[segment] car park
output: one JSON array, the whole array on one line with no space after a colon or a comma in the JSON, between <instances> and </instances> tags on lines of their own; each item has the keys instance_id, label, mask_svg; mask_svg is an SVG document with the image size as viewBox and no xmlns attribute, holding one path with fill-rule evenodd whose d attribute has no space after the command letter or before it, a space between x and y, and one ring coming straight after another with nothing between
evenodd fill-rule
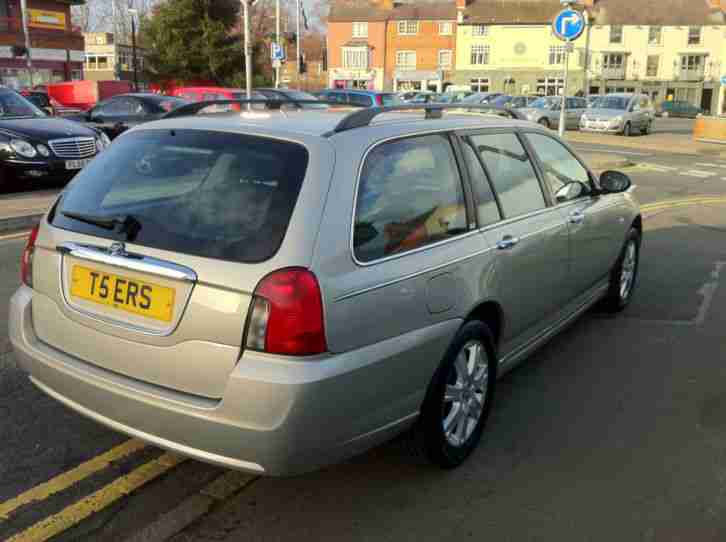
<instances>
[{"instance_id":1,"label":"car park","mask_svg":"<svg viewBox=\"0 0 726 542\"><path fill-rule=\"evenodd\" d=\"M561 97L551 96L539 98L530 103L528 107L520 109L527 119L548 128L557 129L560 123L561 109L562 100ZM586 109L586 99L577 97L567 97L565 104L565 128L569 130L577 130L580 125L580 119Z\"/></svg>"},{"instance_id":2,"label":"car park","mask_svg":"<svg viewBox=\"0 0 726 542\"><path fill-rule=\"evenodd\" d=\"M475 104L488 104L498 97L502 95L502 93L492 92L478 92L470 95L463 99L462 98L462 103Z\"/></svg>"},{"instance_id":3,"label":"car park","mask_svg":"<svg viewBox=\"0 0 726 542\"><path fill-rule=\"evenodd\" d=\"M647 135L651 132L653 123L655 119L655 110L649 97L644 94L620 93L615 93L600 97L591 108L580 117L580 130L584 131L617 134L628 136L638 133Z\"/></svg>"},{"instance_id":4,"label":"car park","mask_svg":"<svg viewBox=\"0 0 726 542\"><path fill-rule=\"evenodd\" d=\"M459 103L473 93L469 91L454 91L448 92L448 91L438 95L436 102L446 104L452 104Z\"/></svg>"},{"instance_id":5,"label":"car park","mask_svg":"<svg viewBox=\"0 0 726 542\"><path fill-rule=\"evenodd\" d=\"M703 110L687 101L679 100L661 102L657 107L655 112L656 116L666 118L670 117L677 118L695 118L702 114Z\"/></svg>"},{"instance_id":6,"label":"car park","mask_svg":"<svg viewBox=\"0 0 726 542\"><path fill-rule=\"evenodd\" d=\"M439 102L441 95L436 93L428 92L422 92L415 95L408 100L408 103L413 104L422 104Z\"/></svg>"},{"instance_id":7,"label":"car park","mask_svg":"<svg viewBox=\"0 0 726 542\"><path fill-rule=\"evenodd\" d=\"M317 95L320 100L342 105L344 104L362 107L389 106L403 103L395 93L348 89L331 89L322 91Z\"/></svg>"},{"instance_id":8,"label":"car park","mask_svg":"<svg viewBox=\"0 0 726 542\"><path fill-rule=\"evenodd\" d=\"M13 90L0 86L0 188L16 183L31 184L46 180L65 182L69 180L110 144L109 139L102 132L65 119L51 117Z\"/></svg>"},{"instance_id":9,"label":"car park","mask_svg":"<svg viewBox=\"0 0 726 542\"><path fill-rule=\"evenodd\" d=\"M535 96L528 96L520 95L522 96L501 95L494 99L491 103L499 107L505 107L515 109L522 109L528 107L539 98Z\"/></svg>"},{"instance_id":10,"label":"car park","mask_svg":"<svg viewBox=\"0 0 726 542\"><path fill-rule=\"evenodd\" d=\"M132 93L118 95L101 102L87 112L77 115L68 116L68 118L82 122L94 128L102 131L112 140L120 135L130 128L149 121L159 119L172 110L189 102L180 98L147 93Z\"/></svg>"},{"instance_id":11,"label":"car park","mask_svg":"<svg viewBox=\"0 0 726 542\"><path fill-rule=\"evenodd\" d=\"M616 312L629 304L636 284L642 228L640 212L625 174L610 171L596 177L571 148L549 131L531 123L488 115L454 114L434 105L411 108L421 115L379 109L274 111L248 116L231 113L190 117L182 108L161 121L140 125L129 131L78 176L29 237L22 261L22 285L10 302L9 335L18 362L42 391L74 410L112 428L201 461L265 475L285 475L308 471L359 453L402 432L434 463L448 468L461 464L478 444L495 396L496 380L594 304Z\"/></svg>"},{"instance_id":12,"label":"car park","mask_svg":"<svg viewBox=\"0 0 726 542\"><path fill-rule=\"evenodd\" d=\"M270 100L274 100L286 102L284 107L298 109L326 109L329 107L324 103L317 104L312 102L319 101L317 97L307 92L289 89L263 88L256 88L254 91Z\"/></svg>"}]
</instances>

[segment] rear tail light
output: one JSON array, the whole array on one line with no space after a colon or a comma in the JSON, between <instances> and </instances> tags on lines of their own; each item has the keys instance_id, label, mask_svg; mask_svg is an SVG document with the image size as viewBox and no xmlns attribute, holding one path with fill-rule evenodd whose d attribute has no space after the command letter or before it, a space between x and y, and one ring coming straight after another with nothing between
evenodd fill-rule
<instances>
[{"instance_id":1,"label":"rear tail light","mask_svg":"<svg viewBox=\"0 0 726 542\"><path fill-rule=\"evenodd\" d=\"M288 268L270 274L262 280L255 291L252 309L248 323L246 343L247 348L268 353L295 356L303 356L320 354L328 351L325 336L323 309L321 291L315 275L308 270L301 268Z\"/></svg>"},{"instance_id":2,"label":"rear tail light","mask_svg":"<svg viewBox=\"0 0 726 542\"><path fill-rule=\"evenodd\" d=\"M21 263L21 279L24 284L29 287L33 287L33 282L32 278L33 274L33 260L35 248L35 244L38 236L39 226L35 226L32 230L28 238L25 249L22 254Z\"/></svg>"},{"instance_id":3,"label":"rear tail light","mask_svg":"<svg viewBox=\"0 0 726 542\"><path fill-rule=\"evenodd\" d=\"M376 97L376 101L377 105L382 106L383 106L383 99L382 95L377 95Z\"/></svg>"}]
</instances>

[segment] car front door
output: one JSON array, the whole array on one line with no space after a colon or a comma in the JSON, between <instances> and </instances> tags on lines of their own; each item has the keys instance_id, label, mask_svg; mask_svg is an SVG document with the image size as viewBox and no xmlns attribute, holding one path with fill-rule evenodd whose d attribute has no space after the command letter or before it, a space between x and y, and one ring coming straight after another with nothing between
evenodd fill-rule
<instances>
[{"instance_id":1,"label":"car front door","mask_svg":"<svg viewBox=\"0 0 726 542\"><path fill-rule=\"evenodd\" d=\"M620 220L619 209L611 198L596 196L590 173L568 148L558 140L540 132L527 132L526 136L535 155L546 185L555 201L557 210L568 225L570 244L568 281L575 296L585 292L607 276L614 265L623 241L624 224Z\"/></svg>"},{"instance_id":2,"label":"car front door","mask_svg":"<svg viewBox=\"0 0 726 542\"><path fill-rule=\"evenodd\" d=\"M566 282L569 251L567 225L561 214L550 206L533 164L518 134L512 131L496 132L483 132L466 133L462 139L463 152L479 161L467 160L475 166L471 179L480 228L488 243L494 247L496 261L493 274L489 278L495 298L501 305L506 323L502 332L501 352L504 356L515 351L537 335L569 296ZM497 210L503 218L498 220Z\"/></svg>"}]
</instances>

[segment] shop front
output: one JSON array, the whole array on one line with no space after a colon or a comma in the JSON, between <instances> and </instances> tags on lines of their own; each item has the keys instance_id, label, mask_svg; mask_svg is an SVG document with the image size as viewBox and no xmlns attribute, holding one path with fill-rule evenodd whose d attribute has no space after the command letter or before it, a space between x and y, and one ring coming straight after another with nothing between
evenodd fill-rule
<instances>
[{"instance_id":1,"label":"shop front","mask_svg":"<svg viewBox=\"0 0 726 542\"><path fill-rule=\"evenodd\" d=\"M348 70L338 68L330 70L330 87L336 89L383 90L383 77L382 70L373 69L369 70Z\"/></svg>"},{"instance_id":2,"label":"shop front","mask_svg":"<svg viewBox=\"0 0 726 542\"><path fill-rule=\"evenodd\" d=\"M431 91L439 93L443 91L443 71L398 70L394 72L393 81L393 92L421 91Z\"/></svg>"},{"instance_id":3,"label":"shop front","mask_svg":"<svg viewBox=\"0 0 726 542\"><path fill-rule=\"evenodd\" d=\"M0 84L16 89L55 82L83 78L84 51L71 51L56 49L47 49L35 48L31 49L32 67L32 81L26 58L14 56L12 47L0 47Z\"/></svg>"}]
</instances>

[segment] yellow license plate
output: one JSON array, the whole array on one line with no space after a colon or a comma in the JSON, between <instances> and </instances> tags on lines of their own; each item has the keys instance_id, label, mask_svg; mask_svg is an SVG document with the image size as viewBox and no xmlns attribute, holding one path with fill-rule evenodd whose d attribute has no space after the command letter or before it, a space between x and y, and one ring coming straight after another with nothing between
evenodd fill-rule
<instances>
[{"instance_id":1,"label":"yellow license plate","mask_svg":"<svg viewBox=\"0 0 726 542\"><path fill-rule=\"evenodd\" d=\"M171 322L175 300L175 289L95 270L81 266L75 265L72 270L71 296L76 297L130 313L165 322Z\"/></svg>"}]
</instances>

